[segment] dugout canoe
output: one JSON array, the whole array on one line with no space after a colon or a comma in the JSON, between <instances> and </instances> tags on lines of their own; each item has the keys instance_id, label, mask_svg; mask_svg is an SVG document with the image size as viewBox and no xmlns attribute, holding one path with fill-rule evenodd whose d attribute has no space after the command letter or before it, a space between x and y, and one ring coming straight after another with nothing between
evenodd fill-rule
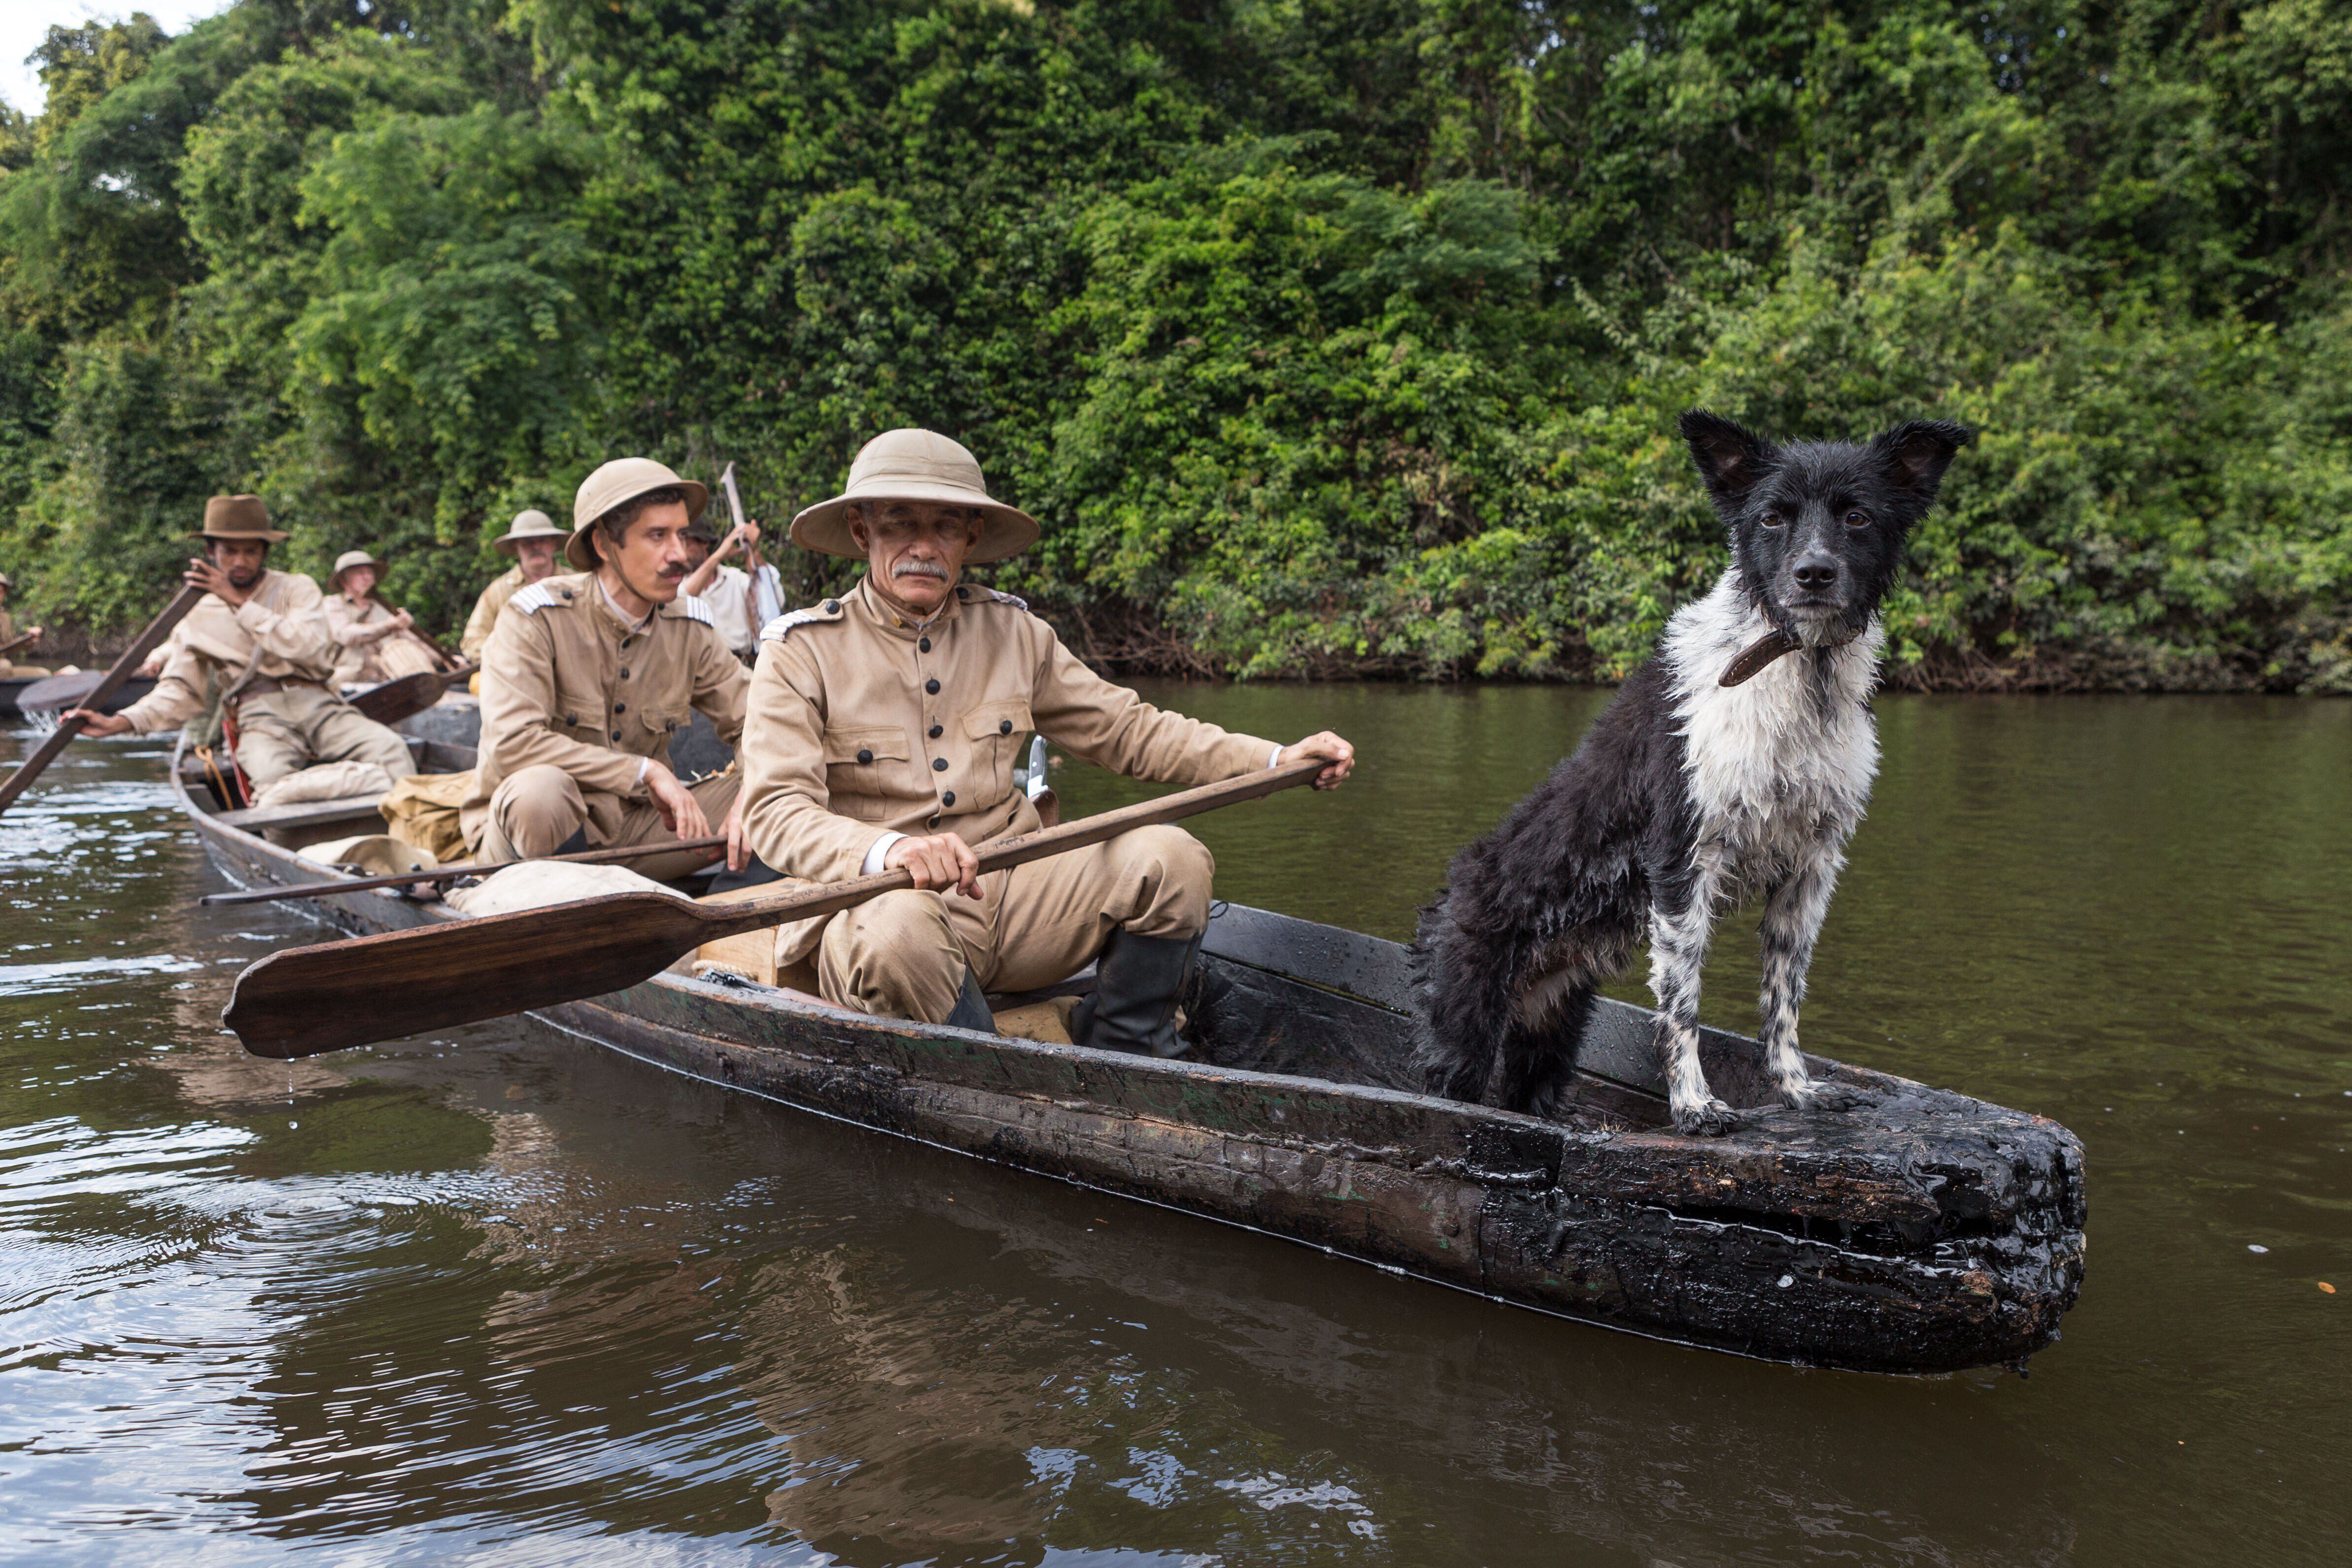
<instances>
[{"instance_id":1,"label":"dugout canoe","mask_svg":"<svg viewBox=\"0 0 2352 1568\"><path fill-rule=\"evenodd\" d=\"M1866 1091L1869 1107L1846 1114L1759 1109L1730 1137L1683 1138L1667 1122L1644 1008L1604 1002L1581 1047L1574 1105L1552 1121L1431 1098L1412 1089L1403 948L1390 942L1238 905L1218 905L1186 1006L1196 1041L1191 1059L1161 1061L849 1014L793 991L667 973L627 990L532 1015L559 1032L717 1085L852 1123L1268 1234L1499 1301L1685 1344L1804 1365L1913 1374L2022 1362L2056 1338L2083 1279L2086 1188L2081 1142L2057 1122L1869 1069L1810 1058L1812 1072ZM324 803L272 815L220 810L198 771L174 763L173 788L215 866L239 887L318 881L332 874L294 853L299 844L368 830L369 802ZM353 935L457 917L439 905L362 892L289 905ZM1711 1084L1735 1106L1769 1105L1756 1041L1710 1029L1702 1048ZM465 748L412 740L424 770L470 766Z\"/></svg>"}]
</instances>

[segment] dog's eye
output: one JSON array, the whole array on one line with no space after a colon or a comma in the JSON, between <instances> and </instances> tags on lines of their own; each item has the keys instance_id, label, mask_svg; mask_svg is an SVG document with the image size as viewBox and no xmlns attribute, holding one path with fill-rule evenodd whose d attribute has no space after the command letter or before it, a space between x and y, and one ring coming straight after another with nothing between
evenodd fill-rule
<instances>
[{"instance_id":1,"label":"dog's eye","mask_svg":"<svg viewBox=\"0 0 2352 1568\"><path fill-rule=\"evenodd\" d=\"M1869 526L1871 520L1866 513L1859 510L1848 511L1844 518L1845 524L1850 528L1858 529Z\"/></svg>"},{"instance_id":2,"label":"dog's eye","mask_svg":"<svg viewBox=\"0 0 2352 1568\"><path fill-rule=\"evenodd\" d=\"M1775 529L1785 526L1789 520L1785 513L1776 509L1767 510L1760 520L1763 527Z\"/></svg>"}]
</instances>

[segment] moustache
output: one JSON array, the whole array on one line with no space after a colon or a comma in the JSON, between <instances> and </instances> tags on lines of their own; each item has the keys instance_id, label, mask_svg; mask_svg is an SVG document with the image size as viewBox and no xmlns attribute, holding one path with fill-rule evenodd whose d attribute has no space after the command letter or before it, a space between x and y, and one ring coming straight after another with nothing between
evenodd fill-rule
<instances>
[{"instance_id":1,"label":"moustache","mask_svg":"<svg viewBox=\"0 0 2352 1568\"><path fill-rule=\"evenodd\" d=\"M933 563L920 561L906 561L896 564L891 571L893 578L914 576L926 577L944 582L948 575L944 569Z\"/></svg>"}]
</instances>

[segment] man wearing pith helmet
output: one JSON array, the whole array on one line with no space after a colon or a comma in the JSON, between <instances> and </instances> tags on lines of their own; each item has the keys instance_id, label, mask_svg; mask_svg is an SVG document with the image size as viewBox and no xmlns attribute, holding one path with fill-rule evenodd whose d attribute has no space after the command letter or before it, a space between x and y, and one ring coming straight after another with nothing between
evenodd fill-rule
<instances>
[{"instance_id":1,"label":"man wearing pith helmet","mask_svg":"<svg viewBox=\"0 0 2352 1568\"><path fill-rule=\"evenodd\" d=\"M1310 757L1328 760L1317 787L1336 787L1352 767L1352 748L1328 731L1286 747L1156 709L1089 671L1018 598L960 580L966 566L1014 556L1039 535L1028 515L991 497L973 455L947 437L912 428L878 436L856 456L845 493L802 511L789 535L802 548L866 562L867 573L849 593L774 619L763 631L743 745L746 830L753 851L785 876L825 882L904 867L915 887L782 931L775 958L781 969L810 960L826 1001L877 1015L990 1029L985 993L1049 986L1098 959L1097 988L1079 1006L1075 1032L1081 1046L1179 1056L1177 998L1207 923L1213 861L1201 843L1175 826L1144 826L1097 846L982 877L974 847L1038 829L1036 811L1011 776L1024 732L1034 731L1077 757L1139 779L1193 786Z\"/></svg>"},{"instance_id":2,"label":"man wearing pith helmet","mask_svg":"<svg viewBox=\"0 0 2352 1568\"><path fill-rule=\"evenodd\" d=\"M748 677L740 661L720 644L707 606L678 590L691 563L684 531L708 502L708 489L648 458L606 462L579 487L564 560L577 571L555 574L519 590L498 616L482 654L480 742L474 786L460 809L460 825L477 858L497 862L549 856L577 837L581 847L637 845L708 836L723 820L731 869L744 866L736 772L690 784L678 780L668 763L671 737L699 710L730 744L741 731ZM706 862L706 854L686 852L632 863L635 869L657 878L679 875Z\"/></svg>"},{"instance_id":3,"label":"man wearing pith helmet","mask_svg":"<svg viewBox=\"0 0 2352 1568\"><path fill-rule=\"evenodd\" d=\"M516 564L482 591L461 635L459 651L466 663L478 662L500 611L523 588L555 574L567 535L543 511L530 508L515 515L508 531L493 543L496 550L515 559Z\"/></svg>"},{"instance_id":4,"label":"man wearing pith helmet","mask_svg":"<svg viewBox=\"0 0 2352 1568\"><path fill-rule=\"evenodd\" d=\"M209 591L173 632L154 690L117 715L84 714L86 734L151 733L204 714L216 691L236 727L236 762L254 791L315 763L348 761L374 763L394 783L414 770L412 756L397 733L361 714L337 693L331 682L340 651L324 617L320 590L309 575L268 568L268 552L289 535L270 526L266 506L257 496L213 496L206 505L201 534L206 554L190 561L185 581Z\"/></svg>"}]
</instances>

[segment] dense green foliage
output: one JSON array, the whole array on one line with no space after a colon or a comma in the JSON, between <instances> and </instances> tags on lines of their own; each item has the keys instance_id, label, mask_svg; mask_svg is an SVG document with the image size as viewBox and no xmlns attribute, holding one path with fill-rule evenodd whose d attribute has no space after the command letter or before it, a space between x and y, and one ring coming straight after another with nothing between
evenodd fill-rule
<instances>
[{"instance_id":1,"label":"dense green foliage","mask_svg":"<svg viewBox=\"0 0 2352 1568\"><path fill-rule=\"evenodd\" d=\"M1614 676L1721 566L1724 544L1669 434L1675 411L1699 403L1788 436L1855 435L1918 414L1977 424L1889 616L1902 680L2352 689L2351 0L2184 5L2169 0L1684 0L1591 12L1543 0L242 0L175 38L144 20L52 30L42 54L47 111L0 125L0 552L35 613L121 626L154 602L206 493L254 488L297 532L298 564L362 543L397 553L389 591L446 626L498 563L483 545L525 503L563 517L576 479L604 457L646 451L704 475L737 460L754 511L774 520L835 487L864 438L905 422L956 433L1047 527L1041 548L994 573L1114 664L1250 673ZM839 563L789 562L813 594Z\"/></svg>"}]
</instances>

